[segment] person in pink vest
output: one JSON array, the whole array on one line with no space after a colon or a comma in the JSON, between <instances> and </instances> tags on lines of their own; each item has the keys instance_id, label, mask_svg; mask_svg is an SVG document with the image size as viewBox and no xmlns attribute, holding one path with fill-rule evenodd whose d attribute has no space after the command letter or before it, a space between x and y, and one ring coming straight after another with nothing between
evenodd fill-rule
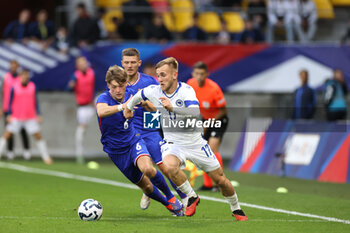
<instances>
[{"instance_id":1,"label":"person in pink vest","mask_svg":"<svg viewBox=\"0 0 350 233\"><path fill-rule=\"evenodd\" d=\"M27 132L35 137L39 151L43 160L47 164L52 164L53 162L51 158L48 153L45 141L42 138L40 130L40 124L42 120L40 113L39 106L36 94L36 88L34 83L29 80L29 71L24 69L20 75L20 81L14 84L11 90L10 96L8 113L7 120L9 122L2 137L0 139L0 159L5 146L7 141L14 133L18 133L21 128L25 128Z\"/></svg>"},{"instance_id":2,"label":"person in pink vest","mask_svg":"<svg viewBox=\"0 0 350 233\"><path fill-rule=\"evenodd\" d=\"M74 90L76 102L78 106L77 112L77 116L78 126L76 130L75 140L76 142L76 155L77 163L84 164L83 149L83 137L89 122L95 114L94 98L95 94L95 75L93 70L88 66L88 62L85 57L81 56L76 58L76 70L73 75L68 85L69 89Z\"/></svg>"},{"instance_id":3,"label":"person in pink vest","mask_svg":"<svg viewBox=\"0 0 350 233\"><path fill-rule=\"evenodd\" d=\"M19 64L16 60L11 60L10 63L10 71L5 74L3 82L2 95L2 110L4 115L5 123L5 128L7 124L6 120L8 113L10 96L11 90L14 84L19 80L18 76ZM24 128L21 128L20 133L22 140L23 148L24 146L23 157L27 160L29 160L31 156L30 151L30 147L28 134ZM7 146L7 156L10 160L14 159L14 137L11 136L8 141Z\"/></svg>"}]
</instances>

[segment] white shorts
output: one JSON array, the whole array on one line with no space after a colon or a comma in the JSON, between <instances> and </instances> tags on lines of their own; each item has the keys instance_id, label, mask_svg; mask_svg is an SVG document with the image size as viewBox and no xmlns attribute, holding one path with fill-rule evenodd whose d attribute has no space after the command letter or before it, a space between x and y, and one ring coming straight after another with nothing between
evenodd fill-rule
<instances>
[{"instance_id":1,"label":"white shorts","mask_svg":"<svg viewBox=\"0 0 350 233\"><path fill-rule=\"evenodd\" d=\"M7 130L12 133L18 133L23 127L28 133L29 134L34 134L40 131L40 126L37 120L36 119L28 120L22 120L12 119L12 120L6 127Z\"/></svg>"},{"instance_id":2,"label":"white shorts","mask_svg":"<svg viewBox=\"0 0 350 233\"><path fill-rule=\"evenodd\" d=\"M202 143L196 143L187 146L174 144L170 143L166 143L161 146L162 158L170 154L176 156L180 161L180 168L183 169L186 167L186 160L189 160L194 163L196 167L206 172L209 172L220 168L220 164L216 158L215 154L213 152L210 147L207 143L204 139Z\"/></svg>"},{"instance_id":3,"label":"white shorts","mask_svg":"<svg viewBox=\"0 0 350 233\"><path fill-rule=\"evenodd\" d=\"M93 116L94 116L95 112L95 108L91 105L87 105L83 106L79 106L77 110L77 120L79 124L82 124L87 125Z\"/></svg>"}]
</instances>

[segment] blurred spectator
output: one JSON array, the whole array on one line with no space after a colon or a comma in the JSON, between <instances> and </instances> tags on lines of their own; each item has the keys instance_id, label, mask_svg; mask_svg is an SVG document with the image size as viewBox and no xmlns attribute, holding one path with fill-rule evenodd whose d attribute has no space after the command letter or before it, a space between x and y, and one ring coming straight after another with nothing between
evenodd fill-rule
<instances>
[{"instance_id":1,"label":"blurred spectator","mask_svg":"<svg viewBox=\"0 0 350 233\"><path fill-rule=\"evenodd\" d=\"M345 33L341 39L341 44L347 44L350 40L350 21L349 19L348 26Z\"/></svg>"},{"instance_id":2,"label":"blurred spectator","mask_svg":"<svg viewBox=\"0 0 350 233\"><path fill-rule=\"evenodd\" d=\"M72 42L74 46L84 47L95 43L98 39L100 35L99 27L98 26L96 20L90 17L87 11L84 3L79 3L76 8L76 12L78 17L75 22L74 21L73 27L71 32Z\"/></svg>"},{"instance_id":3,"label":"blurred spectator","mask_svg":"<svg viewBox=\"0 0 350 233\"><path fill-rule=\"evenodd\" d=\"M286 31L287 42L294 42L294 29L296 30L298 35L299 39L303 41L303 35L301 27L301 21L299 13L299 4L298 0L270 0L268 3L268 23L266 36L267 42L272 43L274 40L274 31L276 27L280 28L284 28Z\"/></svg>"},{"instance_id":4,"label":"blurred spectator","mask_svg":"<svg viewBox=\"0 0 350 233\"><path fill-rule=\"evenodd\" d=\"M328 121L345 120L346 118L347 108L346 97L348 90L347 91L347 86L342 70L338 69L335 69L333 73L333 78L331 79L326 80L325 84L325 88L324 99L326 108L327 118Z\"/></svg>"},{"instance_id":5,"label":"blurred spectator","mask_svg":"<svg viewBox=\"0 0 350 233\"><path fill-rule=\"evenodd\" d=\"M84 153L83 140L85 132L91 119L95 113L94 101L95 89L95 82L96 80L94 71L89 67L88 62L86 58L82 56L76 58L76 69L71 79L68 84L68 89L74 90L76 102L78 107L77 110L77 117L78 125L76 131L75 137L76 147L76 161L81 164L84 163Z\"/></svg>"},{"instance_id":6,"label":"blurred spectator","mask_svg":"<svg viewBox=\"0 0 350 233\"><path fill-rule=\"evenodd\" d=\"M30 29L31 35L34 41L40 44L43 49L45 49L51 45L53 43L54 39L54 35L55 31L53 22L49 20L48 19L48 15L46 10L43 9L38 12L37 17L35 22L34 22L30 25Z\"/></svg>"},{"instance_id":7,"label":"blurred spectator","mask_svg":"<svg viewBox=\"0 0 350 233\"><path fill-rule=\"evenodd\" d=\"M215 11L214 8L215 10L214 4L214 0L193 0L194 5L195 7L195 11L199 13L206 11Z\"/></svg>"},{"instance_id":8,"label":"blurred spectator","mask_svg":"<svg viewBox=\"0 0 350 233\"><path fill-rule=\"evenodd\" d=\"M267 18L266 13L266 4L264 0L250 0L248 4L248 7L247 11L248 17L252 19L255 26L264 27L266 23Z\"/></svg>"},{"instance_id":9,"label":"blurred spectator","mask_svg":"<svg viewBox=\"0 0 350 233\"><path fill-rule=\"evenodd\" d=\"M4 39L12 40L20 42L26 42L27 38L28 40L30 36L30 28L29 24L30 16L30 11L27 9L23 9L19 14L19 19L14 21L10 22L5 29L3 35Z\"/></svg>"},{"instance_id":10,"label":"blurred spectator","mask_svg":"<svg viewBox=\"0 0 350 233\"><path fill-rule=\"evenodd\" d=\"M136 28L135 28L130 25L128 25L128 21L127 23L124 19L120 19L116 17L113 17L113 22L116 26L116 38L119 39L134 40L138 40L139 38L139 34L136 30Z\"/></svg>"},{"instance_id":11,"label":"blurred spectator","mask_svg":"<svg viewBox=\"0 0 350 233\"><path fill-rule=\"evenodd\" d=\"M309 87L308 82L308 72L305 68L299 72L300 82L301 80L301 86L294 91L293 96L293 119L312 119L314 115L316 106L316 93L313 89Z\"/></svg>"},{"instance_id":12,"label":"blurred spectator","mask_svg":"<svg viewBox=\"0 0 350 233\"><path fill-rule=\"evenodd\" d=\"M123 12L124 22L130 29L133 28L132 30L136 30L139 34L143 32L148 28L151 23L152 15L152 9L150 5L147 0L131 0L127 1L124 1L123 5L122 6ZM148 8L149 10L148 11L142 10L141 12L139 11L134 11L138 8L136 7L141 7L144 9Z\"/></svg>"},{"instance_id":13,"label":"blurred spectator","mask_svg":"<svg viewBox=\"0 0 350 233\"><path fill-rule=\"evenodd\" d=\"M223 10L227 11L232 11L232 9L235 10L240 10L242 2L242 0L214 0L216 6L221 7L227 8Z\"/></svg>"},{"instance_id":14,"label":"blurred spectator","mask_svg":"<svg viewBox=\"0 0 350 233\"><path fill-rule=\"evenodd\" d=\"M6 118L10 115L10 103L11 91L14 85L18 82L19 82L19 76L20 68L19 63L15 60L11 60L10 63L10 68L9 72L6 73L3 80L2 95L2 108L5 118L4 116L5 124L5 128L9 123ZM23 151L23 155L25 159L29 159L31 155L30 152L30 143L28 135L26 130L22 127L20 131L20 135L21 137L24 150ZM13 159L15 155L14 152L14 138L12 134L8 139L7 142L7 156L9 159Z\"/></svg>"},{"instance_id":15,"label":"blurred spectator","mask_svg":"<svg viewBox=\"0 0 350 233\"><path fill-rule=\"evenodd\" d=\"M108 33L104 22L103 20L103 16L104 16L106 12L104 7L103 9L102 7L98 9L97 25L98 25L100 33L99 38L102 39L106 39L108 37Z\"/></svg>"},{"instance_id":16,"label":"blurred spectator","mask_svg":"<svg viewBox=\"0 0 350 233\"><path fill-rule=\"evenodd\" d=\"M208 36L207 35L205 31L201 29L198 25L199 20L198 19L198 14L194 14L192 23L193 23L191 27L190 27L184 31L182 36L184 40L199 41L206 41Z\"/></svg>"},{"instance_id":17,"label":"blurred spectator","mask_svg":"<svg viewBox=\"0 0 350 233\"><path fill-rule=\"evenodd\" d=\"M153 63L148 62L146 63L145 64L143 68L143 73L147 75L151 76L157 79L156 71L155 67Z\"/></svg>"},{"instance_id":18,"label":"blurred spectator","mask_svg":"<svg viewBox=\"0 0 350 233\"><path fill-rule=\"evenodd\" d=\"M4 133L0 139L0 158L5 147L6 143L10 137L14 134L18 133L23 128L36 139L38 149L43 161L48 165L54 163L50 156L47 149L46 143L42 137L40 126L40 124L42 121L38 100L36 92L37 90L35 85L30 79L30 75L28 70L23 69L19 76L19 80L12 86L11 92L9 106L10 111L7 117L9 123L7 125ZM30 159L30 155L29 157L25 157L26 160Z\"/></svg>"},{"instance_id":19,"label":"blurred spectator","mask_svg":"<svg viewBox=\"0 0 350 233\"><path fill-rule=\"evenodd\" d=\"M69 46L69 42L67 33L67 29L65 27L61 27L57 29L55 41L54 46L54 47L59 50L60 53L67 54L68 52Z\"/></svg>"},{"instance_id":20,"label":"blurred spectator","mask_svg":"<svg viewBox=\"0 0 350 233\"><path fill-rule=\"evenodd\" d=\"M311 41L313 38L316 32L317 28L317 17L318 19L317 9L315 4L313 0L301 0L300 3L300 11L302 28L308 30L305 34L302 30L303 34L303 38L307 41Z\"/></svg>"},{"instance_id":21,"label":"blurred spectator","mask_svg":"<svg viewBox=\"0 0 350 233\"><path fill-rule=\"evenodd\" d=\"M146 39L151 41L152 42L157 42L166 43L167 41L172 40L172 35L170 31L166 28L164 24L162 15L160 14L155 14L152 21L152 25L149 26L146 32Z\"/></svg>"},{"instance_id":22,"label":"blurred spectator","mask_svg":"<svg viewBox=\"0 0 350 233\"><path fill-rule=\"evenodd\" d=\"M254 25L252 20L248 18L245 22L245 28L243 32L239 35L239 37L238 41L241 43L250 44L264 41L264 36L262 32L259 27L255 26Z\"/></svg>"},{"instance_id":23,"label":"blurred spectator","mask_svg":"<svg viewBox=\"0 0 350 233\"><path fill-rule=\"evenodd\" d=\"M221 23L221 30L216 37L216 41L221 44L226 44L230 43L231 39L231 36L229 32L228 31L226 21L222 18L220 19Z\"/></svg>"}]
</instances>

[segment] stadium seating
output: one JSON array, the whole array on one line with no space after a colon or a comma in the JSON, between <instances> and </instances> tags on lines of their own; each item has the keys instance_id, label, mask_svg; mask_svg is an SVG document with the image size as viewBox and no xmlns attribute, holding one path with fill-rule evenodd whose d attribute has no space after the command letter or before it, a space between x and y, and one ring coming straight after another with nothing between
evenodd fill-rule
<instances>
[{"instance_id":1,"label":"stadium seating","mask_svg":"<svg viewBox=\"0 0 350 233\"><path fill-rule=\"evenodd\" d=\"M105 24L106 28L106 29L108 32L112 32L116 30L116 27L112 20L114 18L112 17L117 17L119 19L123 17L123 13L122 13L121 9L118 9L123 3L129 1L127 0L97 0L96 3L97 6L100 7L106 8L107 10L106 14L103 16L103 20Z\"/></svg>"},{"instance_id":2,"label":"stadium seating","mask_svg":"<svg viewBox=\"0 0 350 233\"><path fill-rule=\"evenodd\" d=\"M334 19L334 11L333 6L330 1L331 0L314 0L318 11L318 18L321 19Z\"/></svg>"},{"instance_id":3,"label":"stadium seating","mask_svg":"<svg viewBox=\"0 0 350 233\"><path fill-rule=\"evenodd\" d=\"M194 11L194 7L192 1L190 0L173 0L175 1L171 1L171 6L173 13L175 25L175 31L178 32L182 32L188 28L192 23Z\"/></svg>"},{"instance_id":4,"label":"stadium seating","mask_svg":"<svg viewBox=\"0 0 350 233\"><path fill-rule=\"evenodd\" d=\"M176 32L176 28L174 20L173 14L169 12L166 12L162 14L165 27L170 31L174 32L175 30Z\"/></svg>"},{"instance_id":5,"label":"stadium seating","mask_svg":"<svg viewBox=\"0 0 350 233\"><path fill-rule=\"evenodd\" d=\"M199 26L204 29L207 33L218 33L221 29L221 24L219 15L215 12L204 12L200 14L198 19L199 23Z\"/></svg>"},{"instance_id":6,"label":"stadium seating","mask_svg":"<svg viewBox=\"0 0 350 233\"><path fill-rule=\"evenodd\" d=\"M350 0L331 0L331 1L334 7L335 6L350 6Z\"/></svg>"},{"instance_id":7,"label":"stadium seating","mask_svg":"<svg viewBox=\"0 0 350 233\"><path fill-rule=\"evenodd\" d=\"M124 2L130 1L128 0L96 0L96 5L100 7L106 7L104 8L113 7L117 7L121 6Z\"/></svg>"},{"instance_id":8,"label":"stadium seating","mask_svg":"<svg viewBox=\"0 0 350 233\"><path fill-rule=\"evenodd\" d=\"M103 16L103 20L105 24L106 28L106 29L108 32L112 32L116 30L116 27L112 20L114 18L112 17L117 17L118 19L123 18L123 16L122 11L118 10L110 10Z\"/></svg>"},{"instance_id":9,"label":"stadium seating","mask_svg":"<svg viewBox=\"0 0 350 233\"><path fill-rule=\"evenodd\" d=\"M243 31L244 29L244 21L239 12L224 12L222 16L225 21L227 25L227 28L230 33L239 33Z\"/></svg>"}]
</instances>

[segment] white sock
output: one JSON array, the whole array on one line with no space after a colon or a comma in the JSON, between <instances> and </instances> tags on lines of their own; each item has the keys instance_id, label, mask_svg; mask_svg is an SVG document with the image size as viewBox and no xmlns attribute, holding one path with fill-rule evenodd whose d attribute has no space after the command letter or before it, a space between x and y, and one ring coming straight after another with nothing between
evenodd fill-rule
<instances>
[{"instance_id":1,"label":"white sock","mask_svg":"<svg viewBox=\"0 0 350 233\"><path fill-rule=\"evenodd\" d=\"M191 197L196 197L197 195L191 186L188 180L187 180L181 185L177 187L190 198Z\"/></svg>"},{"instance_id":2,"label":"white sock","mask_svg":"<svg viewBox=\"0 0 350 233\"><path fill-rule=\"evenodd\" d=\"M2 137L0 139L0 159L1 157L1 156L5 148L6 144L6 139Z\"/></svg>"},{"instance_id":3,"label":"white sock","mask_svg":"<svg viewBox=\"0 0 350 233\"><path fill-rule=\"evenodd\" d=\"M85 132L85 128L81 126L78 126L76 130L75 141L76 139L76 156L78 157L82 157L83 155L83 137Z\"/></svg>"},{"instance_id":4,"label":"white sock","mask_svg":"<svg viewBox=\"0 0 350 233\"><path fill-rule=\"evenodd\" d=\"M41 155L43 160L51 159L50 158L50 156L49 156L46 144L44 140L38 140L37 143L38 149Z\"/></svg>"},{"instance_id":5,"label":"white sock","mask_svg":"<svg viewBox=\"0 0 350 233\"><path fill-rule=\"evenodd\" d=\"M239 204L238 202L238 198L236 192L234 195L229 197L225 197L225 198L228 202L230 205L231 210L232 212L236 210L241 209Z\"/></svg>"},{"instance_id":6,"label":"white sock","mask_svg":"<svg viewBox=\"0 0 350 233\"><path fill-rule=\"evenodd\" d=\"M30 160L31 156L31 154L29 150L24 150L23 152L23 156L25 160Z\"/></svg>"},{"instance_id":7,"label":"white sock","mask_svg":"<svg viewBox=\"0 0 350 233\"><path fill-rule=\"evenodd\" d=\"M8 151L7 154L8 160L13 160L15 157L15 155L13 151Z\"/></svg>"}]
</instances>

